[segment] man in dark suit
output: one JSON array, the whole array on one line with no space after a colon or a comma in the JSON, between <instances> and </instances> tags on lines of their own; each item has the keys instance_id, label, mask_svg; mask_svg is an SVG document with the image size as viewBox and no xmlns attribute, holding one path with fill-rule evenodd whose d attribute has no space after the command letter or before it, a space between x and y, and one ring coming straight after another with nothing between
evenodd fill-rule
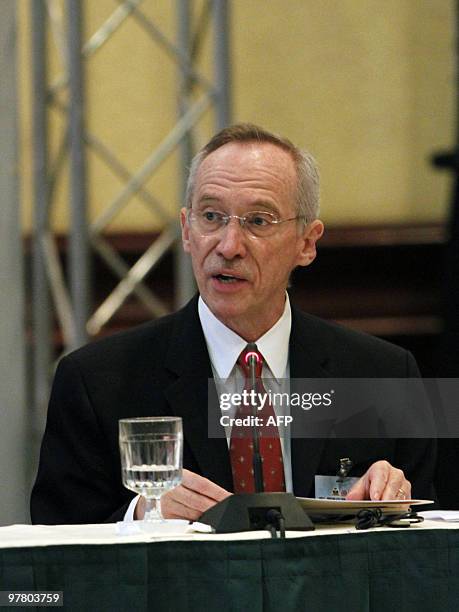
<instances>
[{"instance_id":1,"label":"man in dark suit","mask_svg":"<svg viewBox=\"0 0 459 612\"><path fill-rule=\"evenodd\" d=\"M58 367L52 391L37 480L32 495L32 520L44 523L119 521L129 509L138 519L143 516L142 500L130 502L132 495L122 487L118 446L118 419L139 416L181 415L184 428L184 475L182 484L162 497L163 516L197 519L201 513L230 494L234 487L227 439L207 437L208 379L216 376L238 383L237 356L247 343L256 342L265 360L263 375L297 378L350 377L368 378L417 376L417 367L409 353L385 342L335 326L290 308L286 290L292 269L310 264L316 256L316 243L323 233L323 224L317 219L318 179L314 160L287 141L250 124L230 127L216 135L196 157L191 168L186 208L181 213L184 250L190 253L200 295L178 313L90 345L64 358ZM343 440L291 439L282 446L286 488L298 495L313 496L314 474L335 474L339 459L350 455L354 463L353 473L361 477L349 496L354 499L385 499L410 497L412 487L416 496L430 496L435 449L428 440Z\"/></svg>"}]
</instances>

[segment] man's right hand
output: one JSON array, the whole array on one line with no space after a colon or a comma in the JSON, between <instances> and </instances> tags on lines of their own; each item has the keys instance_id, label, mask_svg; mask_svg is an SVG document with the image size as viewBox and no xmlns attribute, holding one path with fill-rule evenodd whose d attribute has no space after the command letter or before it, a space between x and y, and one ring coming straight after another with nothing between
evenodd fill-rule
<instances>
[{"instance_id":1,"label":"man's right hand","mask_svg":"<svg viewBox=\"0 0 459 612\"><path fill-rule=\"evenodd\" d=\"M197 520L205 511L232 494L226 490L209 480L188 470L183 468L182 483L170 491L162 495L161 500L161 512L163 517L167 519L184 519L193 521ZM134 517L136 520L143 519L145 508L145 499L141 497L135 509Z\"/></svg>"}]
</instances>

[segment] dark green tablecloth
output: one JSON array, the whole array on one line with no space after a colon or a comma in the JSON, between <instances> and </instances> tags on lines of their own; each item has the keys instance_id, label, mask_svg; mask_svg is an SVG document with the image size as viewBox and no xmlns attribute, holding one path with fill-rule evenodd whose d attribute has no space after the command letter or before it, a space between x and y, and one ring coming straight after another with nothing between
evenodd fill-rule
<instances>
[{"instance_id":1,"label":"dark green tablecloth","mask_svg":"<svg viewBox=\"0 0 459 612\"><path fill-rule=\"evenodd\" d=\"M0 549L0 590L63 590L65 609L87 611L166 611L292 611L309 610L315 612L416 611L459 611L459 530L416 530L411 528L377 533L320 536L288 540L262 540L242 542L166 542L146 544L60 546Z\"/></svg>"}]
</instances>

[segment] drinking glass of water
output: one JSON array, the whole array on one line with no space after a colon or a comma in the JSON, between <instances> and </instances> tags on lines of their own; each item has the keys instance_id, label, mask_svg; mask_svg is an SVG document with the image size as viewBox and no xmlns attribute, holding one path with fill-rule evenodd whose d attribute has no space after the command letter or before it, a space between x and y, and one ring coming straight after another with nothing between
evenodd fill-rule
<instances>
[{"instance_id":1,"label":"drinking glass of water","mask_svg":"<svg viewBox=\"0 0 459 612\"><path fill-rule=\"evenodd\" d=\"M181 417L147 417L123 419L119 420L119 440L123 483L126 488L144 497L146 501L144 521L148 523L162 521L160 502L161 495L181 483L182 477L182 466L183 444L182 421Z\"/></svg>"}]
</instances>

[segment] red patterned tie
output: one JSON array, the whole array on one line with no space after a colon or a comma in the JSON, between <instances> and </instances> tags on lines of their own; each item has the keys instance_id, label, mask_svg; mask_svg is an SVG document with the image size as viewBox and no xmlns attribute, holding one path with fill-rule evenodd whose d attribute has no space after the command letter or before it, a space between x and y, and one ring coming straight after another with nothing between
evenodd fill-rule
<instances>
[{"instance_id":1,"label":"red patterned tie","mask_svg":"<svg viewBox=\"0 0 459 612\"><path fill-rule=\"evenodd\" d=\"M260 453L262 460L263 485L265 492L280 492L285 490L284 470L281 446L277 426L266 425L269 417L274 417L275 413L270 402L266 401L262 410L256 410L257 415L263 419L264 426L258 428ZM231 434L230 447L230 457L233 477L234 493L253 493L255 489L253 462L253 445L252 428L246 426L239 427L233 426ZM244 376L245 382L244 389L251 392L250 376L250 366L247 359L248 351L246 347L239 357L237 362ZM261 377L263 362L263 357L259 351L254 351L256 355L256 393L266 394ZM235 418L243 418L251 415L253 407L241 405L237 409Z\"/></svg>"}]
</instances>

